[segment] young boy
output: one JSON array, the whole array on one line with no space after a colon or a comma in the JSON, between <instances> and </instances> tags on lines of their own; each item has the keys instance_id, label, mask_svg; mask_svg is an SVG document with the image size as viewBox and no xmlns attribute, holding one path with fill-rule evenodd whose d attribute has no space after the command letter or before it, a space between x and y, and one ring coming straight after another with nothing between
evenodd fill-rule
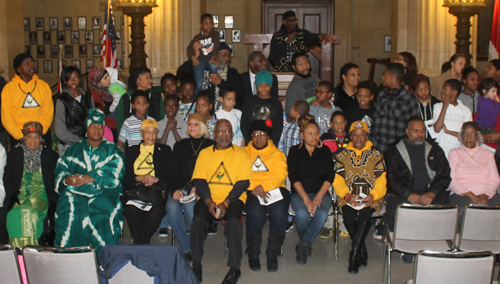
<instances>
[{"instance_id":1,"label":"young boy","mask_svg":"<svg viewBox=\"0 0 500 284\"><path fill-rule=\"evenodd\" d=\"M186 131L187 129L187 122L176 115L179 109L179 97L175 94L166 94L163 107L165 111L165 118L158 122L158 126L159 130L157 138L159 144L166 144L173 149L175 143L185 138L188 138Z\"/></svg>"},{"instance_id":2,"label":"young boy","mask_svg":"<svg viewBox=\"0 0 500 284\"><path fill-rule=\"evenodd\" d=\"M177 80L176 76L171 73L165 73L162 77L160 81L163 92L164 97L169 94L173 94L177 95Z\"/></svg>"},{"instance_id":3,"label":"young boy","mask_svg":"<svg viewBox=\"0 0 500 284\"><path fill-rule=\"evenodd\" d=\"M457 100L458 95L461 91L461 84L459 80L455 79L448 79L443 85L441 94L442 96L442 102L434 105L434 112L433 116L434 122L434 130L438 135L436 141L445 153L447 158L450 150L454 148L460 147L460 143L457 137L460 130L464 122L472 121L472 114L470 109L459 100Z\"/></svg>"},{"instance_id":4,"label":"young boy","mask_svg":"<svg viewBox=\"0 0 500 284\"><path fill-rule=\"evenodd\" d=\"M184 120L187 120L187 116L190 114L188 112L191 107L191 113L194 113L196 109L196 106L190 107L193 103L193 99L195 92L196 85L194 81L192 79L188 79L186 80L181 82L180 107L178 113L178 117Z\"/></svg>"},{"instance_id":5,"label":"young boy","mask_svg":"<svg viewBox=\"0 0 500 284\"><path fill-rule=\"evenodd\" d=\"M376 94L375 87L370 81L364 81L359 84L357 89L356 98L358 103L359 104L348 110L344 110L345 112L344 114L347 121L346 125L350 126L354 122L360 120L364 122L368 125L368 129L370 129L372 124L373 118L373 113L372 102L374 98L375 92Z\"/></svg>"},{"instance_id":6,"label":"young boy","mask_svg":"<svg viewBox=\"0 0 500 284\"><path fill-rule=\"evenodd\" d=\"M330 102L330 99L333 95L333 86L330 82L326 81L321 81L317 86L315 92L315 99L319 105L317 106L310 105L310 114L314 116L319 128L320 132L319 134L321 135L327 132L329 128L329 124L332 113L341 109L334 108Z\"/></svg>"},{"instance_id":7,"label":"young boy","mask_svg":"<svg viewBox=\"0 0 500 284\"><path fill-rule=\"evenodd\" d=\"M305 101L299 100L294 103L290 112L290 117L293 121L288 122L284 128L278 145L278 149L284 153L287 157L290 148L300 143L302 140L300 136L300 132L298 124L298 121L301 116L308 114L310 110L310 105Z\"/></svg>"},{"instance_id":8,"label":"young boy","mask_svg":"<svg viewBox=\"0 0 500 284\"><path fill-rule=\"evenodd\" d=\"M213 15L206 13L201 16L201 21L200 25L202 32L194 37L187 48L187 52L188 58L192 60L194 76L196 83L196 95L201 90L203 83L203 78L205 70L209 70L210 74L217 74L217 62L216 57L219 51L220 38L218 31L214 30Z\"/></svg>"},{"instance_id":9,"label":"young boy","mask_svg":"<svg viewBox=\"0 0 500 284\"><path fill-rule=\"evenodd\" d=\"M219 99L222 105L222 106L215 114L218 119L227 119L231 123L233 130L233 138L232 143L237 146L244 147L245 143L242 132L240 127L241 119L242 112L238 109L234 109L236 102L236 93L233 88L228 86L221 89L219 95Z\"/></svg>"},{"instance_id":10,"label":"young boy","mask_svg":"<svg viewBox=\"0 0 500 284\"><path fill-rule=\"evenodd\" d=\"M142 121L146 119L155 119L151 117L146 115L147 110L149 106L149 94L145 91L139 90L135 90L132 95L131 101L132 107L135 111L135 114L126 119L123 124L119 134L117 146L118 146L125 152L124 146L126 142L129 147L140 144L142 140L140 133Z\"/></svg>"}]
</instances>

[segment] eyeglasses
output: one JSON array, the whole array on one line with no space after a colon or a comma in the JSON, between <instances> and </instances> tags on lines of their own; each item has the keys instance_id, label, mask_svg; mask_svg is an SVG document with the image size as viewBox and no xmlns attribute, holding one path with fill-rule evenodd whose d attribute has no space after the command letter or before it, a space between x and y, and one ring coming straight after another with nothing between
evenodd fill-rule
<instances>
[{"instance_id":1,"label":"eyeglasses","mask_svg":"<svg viewBox=\"0 0 500 284\"><path fill-rule=\"evenodd\" d=\"M474 138L478 136L476 133L473 133L469 134L464 132L463 134L462 132L462 136L465 137L469 137Z\"/></svg>"},{"instance_id":2,"label":"eyeglasses","mask_svg":"<svg viewBox=\"0 0 500 284\"><path fill-rule=\"evenodd\" d=\"M216 132L217 134L222 135L227 135L232 133L232 130L220 130Z\"/></svg>"},{"instance_id":3,"label":"eyeglasses","mask_svg":"<svg viewBox=\"0 0 500 284\"><path fill-rule=\"evenodd\" d=\"M262 138L265 138L267 135L268 134L263 132L261 133L255 133L251 135L251 136L255 138L260 138L258 137Z\"/></svg>"}]
</instances>

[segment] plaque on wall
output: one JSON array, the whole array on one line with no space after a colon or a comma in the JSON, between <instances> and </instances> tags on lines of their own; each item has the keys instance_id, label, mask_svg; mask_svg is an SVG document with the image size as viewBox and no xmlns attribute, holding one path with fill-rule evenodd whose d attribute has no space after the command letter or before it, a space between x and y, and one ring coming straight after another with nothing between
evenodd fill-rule
<instances>
[{"instance_id":1,"label":"plaque on wall","mask_svg":"<svg viewBox=\"0 0 500 284\"><path fill-rule=\"evenodd\" d=\"M226 30L228 28L233 28L233 16L225 16L225 26Z\"/></svg>"},{"instance_id":2,"label":"plaque on wall","mask_svg":"<svg viewBox=\"0 0 500 284\"><path fill-rule=\"evenodd\" d=\"M37 30L43 30L44 28L44 18L35 18L35 26Z\"/></svg>"},{"instance_id":3,"label":"plaque on wall","mask_svg":"<svg viewBox=\"0 0 500 284\"><path fill-rule=\"evenodd\" d=\"M73 45L65 45L64 50L64 54L65 58L73 58Z\"/></svg>"},{"instance_id":4,"label":"plaque on wall","mask_svg":"<svg viewBox=\"0 0 500 284\"><path fill-rule=\"evenodd\" d=\"M46 44L50 44L51 42L51 32L49 31L44 31L43 34L43 43Z\"/></svg>"},{"instance_id":5,"label":"plaque on wall","mask_svg":"<svg viewBox=\"0 0 500 284\"><path fill-rule=\"evenodd\" d=\"M49 29L52 30L57 30L58 28L58 18L51 18L53 17L49 18Z\"/></svg>"},{"instance_id":6,"label":"plaque on wall","mask_svg":"<svg viewBox=\"0 0 500 284\"><path fill-rule=\"evenodd\" d=\"M92 59L87 59L86 62L86 72L90 72L94 66L94 60Z\"/></svg>"},{"instance_id":7,"label":"plaque on wall","mask_svg":"<svg viewBox=\"0 0 500 284\"><path fill-rule=\"evenodd\" d=\"M87 29L86 28L86 17L78 17L78 29L83 30Z\"/></svg>"},{"instance_id":8,"label":"plaque on wall","mask_svg":"<svg viewBox=\"0 0 500 284\"><path fill-rule=\"evenodd\" d=\"M70 17L64 17L63 20L63 29L67 29L71 30L72 28L72 18Z\"/></svg>"},{"instance_id":9,"label":"plaque on wall","mask_svg":"<svg viewBox=\"0 0 500 284\"><path fill-rule=\"evenodd\" d=\"M80 69L81 69L81 61L79 60L73 60L72 62L72 66L74 66Z\"/></svg>"},{"instance_id":10,"label":"plaque on wall","mask_svg":"<svg viewBox=\"0 0 500 284\"><path fill-rule=\"evenodd\" d=\"M92 56L95 57L100 57L101 53L101 49L100 51L101 46L98 44L94 44L92 48Z\"/></svg>"},{"instance_id":11,"label":"plaque on wall","mask_svg":"<svg viewBox=\"0 0 500 284\"><path fill-rule=\"evenodd\" d=\"M225 42L226 36L226 31L224 30L219 30L220 38L220 42Z\"/></svg>"},{"instance_id":12,"label":"plaque on wall","mask_svg":"<svg viewBox=\"0 0 500 284\"><path fill-rule=\"evenodd\" d=\"M93 29L99 29L101 28L100 21L100 17L96 16L97 17L92 17L92 23Z\"/></svg>"},{"instance_id":13,"label":"plaque on wall","mask_svg":"<svg viewBox=\"0 0 500 284\"><path fill-rule=\"evenodd\" d=\"M214 28L218 28L219 26L219 16L217 15L213 15Z\"/></svg>"},{"instance_id":14,"label":"plaque on wall","mask_svg":"<svg viewBox=\"0 0 500 284\"><path fill-rule=\"evenodd\" d=\"M64 43L66 42L65 37L65 32L63 31L58 31L57 34L57 43L65 44Z\"/></svg>"},{"instance_id":15,"label":"plaque on wall","mask_svg":"<svg viewBox=\"0 0 500 284\"><path fill-rule=\"evenodd\" d=\"M30 29L30 18L24 18L24 29L25 31L29 31Z\"/></svg>"},{"instance_id":16,"label":"plaque on wall","mask_svg":"<svg viewBox=\"0 0 500 284\"><path fill-rule=\"evenodd\" d=\"M84 58L87 57L87 45L83 44L84 45L79 45L79 56L80 58Z\"/></svg>"},{"instance_id":17,"label":"plaque on wall","mask_svg":"<svg viewBox=\"0 0 500 284\"><path fill-rule=\"evenodd\" d=\"M25 48L25 52L26 54L30 54L31 56L31 47L28 45L26 45Z\"/></svg>"},{"instance_id":18,"label":"plaque on wall","mask_svg":"<svg viewBox=\"0 0 500 284\"><path fill-rule=\"evenodd\" d=\"M51 45L50 48L50 57L53 58L58 58L59 54L59 46L57 45Z\"/></svg>"},{"instance_id":19,"label":"plaque on wall","mask_svg":"<svg viewBox=\"0 0 500 284\"><path fill-rule=\"evenodd\" d=\"M233 30L232 33L232 41L235 42L240 42L241 40L241 30Z\"/></svg>"},{"instance_id":20,"label":"plaque on wall","mask_svg":"<svg viewBox=\"0 0 500 284\"><path fill-rule=\"evenodd\" d=\"M118 71L123 71L123 61L124 60L120 59L118 60L117 61L117 65L118 65L117 67Z\"/></svg>"},{"instance_id":21,"label":"plaque on wall","mask_svg":"<svg viewBox=\"0 0 500 284\"><path fill-rule=\"evenodd\" d=\"M35 44L39 43L37 41L37 32L29 32L29 43L31 44Z\"/></svg>"},{"instance_id":22,"label":"plaque on wall","mask_svg":"<svg viewBox=\"0 0 500 284\"><path fill-rule=\"evenodd\" d=\"M93 31L86 31L85 34L85 42L89 43L93 43L94 41L94 35Z\"/></svg>"},{"instance_id":23,"label":"plaque on wall","mask_svg":"<svg viewBox=\"0 0 500 284\"><path fill-rule=\"evenodd\" d=\"M80 43L79 36L79 31L72 31L71 34L71 43L76 44Z\"/></svg>"},{"instance_id":24,"label":"plaque on wall","mask_svg":"<svg viewBox=\"0 0 500 284\"><path fill-rule=\"evenodd\" d=\"M53 72L52 65L52 60L44 60L44 73L51 73Z\"/></svg>"},{"instance_id":25,"label":"plaque on wall","mask_svg":"<svg viewBox=\"0 0 500 284\"><path fill-rule=\"evenodd\" d=\"M232 44L228 44L228 45L231 50L231 57L235 56L234 55L234 45Z\"/></svg>"},{"instance_id":26,"label":"plaque on wall","mask_svg":"<svg viewBox=\"0 0 500 284\"><path fill-rule=\"evenodd\" d=\"M121 31L116 31L115 34L115 42L121 43L122 41L122 35Z\"/></svg>"},{"instance_id":27,"label":"plaque on wall","mask_svg":"<svg viewBox=\"0 0 500 284\"><path fill-rule=\"evenodd\" d=\"M33 62L35 69L35 73L38 73L38 69L39 71L38 66L38 62L39 61L35 60Z\"/></svg>"},{"instance_id":28,"label":"plaque on wall","mask_svg":"<svg viewBox=\"0 0 500 284\"><path fill-rule=\"evenodd\" d=\"M38 45L37 48L37 58L45 58L45 46L43 45Z\"/></svg>"}]
</instances>

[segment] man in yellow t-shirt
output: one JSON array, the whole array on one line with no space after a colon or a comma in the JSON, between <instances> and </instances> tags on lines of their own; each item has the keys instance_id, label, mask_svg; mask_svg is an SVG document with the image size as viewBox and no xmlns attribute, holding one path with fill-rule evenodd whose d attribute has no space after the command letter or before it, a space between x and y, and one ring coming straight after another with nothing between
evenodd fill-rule
<instances>
[{"instance_id":1,"label":"man in yellow t-shirt","mask_svg":"<svg viewBox=\"0 0 500 284\"><path fill-rule=\"evenodd\" d=\"M203 149L199 155L193 173L192 180L196 189L196 193L200 198L194 207L194 216L190 232L190 239L193 261L193 269L200 282L202 281L202 271L201 260L203 253L203 247L209 225L214 219L226 219L226 224L224 232L227 239L229 251L227 265L230 269L222 283L227 284L235 284L241 276L240 270L242 255L242 245L243 225L240 219L246 199L246 191L251 181L251 163L247 153L242 149L232 143L233 132L231 124L228 120L222 119L217 121L214 132L215 146Z\"/></svg>"}]
</instances>

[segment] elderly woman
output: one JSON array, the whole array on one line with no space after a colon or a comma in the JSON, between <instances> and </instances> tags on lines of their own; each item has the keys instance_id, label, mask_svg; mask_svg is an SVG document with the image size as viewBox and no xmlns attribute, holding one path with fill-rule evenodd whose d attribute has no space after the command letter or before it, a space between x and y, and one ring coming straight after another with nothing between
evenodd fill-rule
<instances>
[{"instance_id":1,"label":"elderly woman","mask_svg":"<svg viewBox=\"0 0 500 284\"><path fill-rule=\"evenodd\" d=\"M371 147L374 145L368 139L369 132L367 124L361 121L357 121L351 124L349 133L352 141L335 156L335 167L336 175L334 185L335 193L340 198L339 203L341 207L345 226L352 241L348 271L350 273L358 273L358 267L367 265L367 250L365 244L365 240L371 225L371 218L372 214L375 210L380 211L382 204L382 199L385 195L387 190L386 170L383 155L377 150Z\"/></svg>"},{"instance_id":2,"label":"elderly woman","mask_svg":"<svg viewBox=\"0 0 500 284\"><path fill-rule=\"evenodd\" d=\"M99 106L105 115L105 122L106 126L112 130L115 142L117 135L117 126L116 117L111 114L110 108L113 103L113 96L109 93L109 88L111 84L111 79L109 74L105 68L99 67L93 67L88 76L88 80L89 88L91 92L96 107Z\"/></svg>"},{"instance_id":3,"label":"elderly woman","mask_svg":"<svg viewBox=\"0 0 500 284\"><path fill-rule=\"evenodd\" d=\"M480 147L482 140L478 124L474 122L465 122L462 127L458 137L462 144L461 147L450 150L449 157L449 162L451 170L451 176L452 180L450 185L451 193L449 199L451 203L459 206L459 222L461 222L464 209L466 205L471 204L496 205L500 205L500 197L497 191L500 184L500 179L495 162L494 155L488 149Z\"/></svg>"},{"instance_id":4,"label":"elderly woman","mask_svg":"<svg viewBox=\"0 0 500 284\"><path fill-rule=\"evenodd\" d=\"M174 160L177 164L174 170L173 184L171 188L174 189L171 195L167 202L166 209L169 223L183 252L190 262L192 258L191 253L190 238L187 231L191 226L194 214L193 209L196 202L197 198L185 200L189 196L194 196L196 190L190 182L199 152L209 146L213 146L215 142L209 139L210 135L207 128L205 117L198 113L193 113L188 115L188 125L187 132L189 138L175 143L173 151Z\"/></svg>"},{"instance_id":5,"label":"elderly woman","mask_svg":"<svg viewBox=\"0 0 500 284\"><path fill-rule=\"evenodd\" d=\"M87 117L89 109L95 108L91 93L82 88L83 83L81 70L74 66L69 66L61 71L61 83L62 89L61 94L57 97L54 124L55 133L61 143L58 146L61 157L68 147L73 144L80 141L85 138L86 128L85 121Z\"/></svg>"},{"instance_id":6,"label":"elderly woman","mask_svg":"<svg viewBox=\"0 0 500 284\"><path fill-rule=\"evenodd\" d=\"M26 245L39 245L39 240L44 230L50 228L44 227L44 221L48 214L53 216L58 198L54 191L54 170L59 156L49 148L43 146L42 141L43 126L38 122L29 122L23 125L23 133L24 137L18 147L11 150L7 157L7 166L5 167L4 180L6 195L2 212L0 215L4 224L6 219L6 227L8 235L2 230L1 243L8 243L12 246L21 248ZM1 156L5 157L5 152L2 147L3 152ZM44 245L53 245L53 239L52 244L44 243Z\"/></svg>"},{"instance_id":7,"label":"elderly woman","mask_svg":"<svg viewBox=\"0 0 500 284\"><path fill-rule=\"evenodd\" d=\"M115 144L103 139L105 114L98 110L91 110L86 122L87 130L87 138L70 146L64 155L59 160L55 170L55 190L60 196L56 211L56 234L55 245L60 247L93 246L99 254L105 244L118 244L123 222L122 205L119 198L123 191L122 181L125 173L125 165L124 154Z\"/></svg>"},{"instance_id":8,"label":"elderly woman","mask_svg":"<svg viewBox=\"0 0 500 284\"><path fill-rule=\"evenodd\" d=\"M259 258L262 239L262 231L267 218L270 224L270 229L266 253L267 257L267 270L275 273L278 269L278 256L285 237L288 217L288 210L290 202L290 193L285 187L285 182L288 174L285 154L275 146L270 138L272 130L267 126L265 121L259 120L254 120L250 126L250 136L252 139L248 146L242 149L247 151L252 163L252 181L247 192L247 202L245 208L247 214L246 223L246 238L247 248L246 252L248 256L250 269L254 271L259 271L261 267ZM281 197L281 199L276 199L276 197ZM273 199L269 202L269 198Z\"/></svg>"},{"instance_id":9,"label":"elderly woman","mask_svg":"<svg viewBox=\"0 0 500 284\"><path fill-rule=\"evenodd\" d=\"M160 224L162 219L165 214L166 196L154 202L149 201L132 199L127 193L128 188L134 187L137 183L141 183L147 186L158 185L166 191L167 185L173 178L172 159L172 154L170 146L156 143L158 132L158 124L155 120L147 119L142 122L140 134L143 140L141 144L133 146L127 149L126 154L126 172L124 182L126 191L122 198L122 202L124 205L124 214L127 220L133 240L134 244L149 244L152 236Z\"/></svg>"},{"instance_id":10,"label":"elderly woman","mask_svg":"<svg viewBox=\"0 0 500 284\"><path fill-rule=\"evenodd\" d=\"M331 153L328 147L324 147L320 141L318 126L315 121L314 116L308 115L304 115L299 120L300 135L303 142L290 148L287 162L289 173L289 178L292 185L291 205L295 212L296 224L300 240L296 247L297 256L296 261L300 264L307 264L307 257L311 255L312 248L311 246L316 237L323 227L331 207L331 196L328 190L332 183L335 176L334 165L331 157Z\"/></svg>"}]
</instances>

